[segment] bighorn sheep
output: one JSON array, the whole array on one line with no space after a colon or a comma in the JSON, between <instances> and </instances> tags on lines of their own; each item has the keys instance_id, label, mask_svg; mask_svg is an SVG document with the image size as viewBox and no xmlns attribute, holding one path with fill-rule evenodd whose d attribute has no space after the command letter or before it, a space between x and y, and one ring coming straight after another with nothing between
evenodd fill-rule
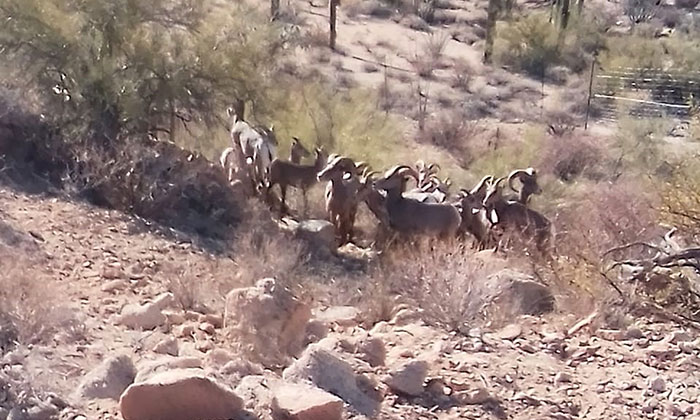
<instances>
[{"instance_id":1,"label":"bighorn sheep","mask_svg":"<svg viewBox=\"0 0 700 420\"><path fill-rule=\"evenodd\" d=\"M269 128L253 127L243 120L239 120L237 116L230 107L227 112L232 119L231 138L234 148L237 148L239 153L239 168L248 167L248 175L254 187L255 191L261 191L264 186L269 182L269 167L276 154L277 143L274 132L274 125Z\"/></svg>"},{"instance_id":2,"label":"bighorn sheep","mask_svg":"<svg viewBox=\"0 0 700 420\"><path fill-rule=\"evenodd\" d=\"M524 205L527 205L531 195L536 194L540 194L542 190L537 181L537 171L533 168L528 168L526 169L520 169L512 171L508 177L508 185L517 195L517 199L516 201ZM516 179L520 180L522 186L520 190L518 190L514 187L513 182Z\"/></svg>"},{"instance_id":3,"label":"bighorn sheep","mask_svg":"<svg viewBox=\"0 0 700 420\"><path fill-rule=\"evenodd\" d=\"M455 236L461 223L461 217L456 207L450 204L423 203L418 201L403 197L402 193L405 188L406 180L408 176L418 179L418 174L413 168L403 165L398 165L386 172L384 176L375 182L375 187L386 191L386 207L390 226L399 233L411 235L419 235L434 236L442 238L450 238Z\"/></svg>"},{"instance_id":4,"label":"bighorn sheep","mask_svg":"<svg viewBox=\"0 0 700 420\"><path fill-rule=\"evenodd\" d=\"M434 163L428 165L422 160L418 160L416 163L416 167L418 175L417 182L417 189L421 189L430 183L430 178L437 175L437 173L440 169L440 166L438 164Z\"/></svg>"},{"instance_id":5,"label":"bighorn sheep","mask_svg":"<svg viewBox=\"0 0 700 420\"><path fill-rule=\"evenodd\" d=\"M358 165L351 159L343 156L333 155L333 159L328 162L327 166L320 171L317 176L319 181L328 181L325 193L326 209L330 222L334 225L341 246L352 240L353 234L354 223L358 205L357 198L357 194L359 187L359 183L356 179L358 169Z\"/></svg>"},{"instance_id":6,"label":"bighorn sheep","mask_svg":"<svg viewBox=\"0 0 700 420\"><path fill-rule=\"evenodd\" d=\"M290 149L290 157L289 161L293 163L297 164L301 163L302 158L310 156L311 154L303 145L300 140L296 137L292 137L292 141Z\"/></svg>"},{"instance_id":7,"label":"bighorn sheep","mask_svg":"<svg viewBox=\"0 0 700 420\"><path fill-rule=\"evenodd\" d=\"M479 183L468 193L472 196L480 203L482 203L488 191L489 186L493 183L494 179L493 175L487 175L481 179Z\"/></svg>"},{"instance_id":8,"label":"bighorn sheep","mask_svg":"<svg viewBox=\"0 0 700 420\"><path fill-rule=\"evenodd\" d=\"M316 157L313 165L305 165L281 160L277 158L273 160L270 166L268 189L271 189L275 185L280 185L281 197L280 213L287 213L286 202L286 195L287 187L291 186L301 189L303 197L303 212L306 213L308 207L307 190L317 182L317 175L324 167L326 163L326 158L325 154L321 148L315 148Z\"/></svg>"},{"instance_id":9,"label":"bighorn sheep","mask_svg":"<svg viewBox=\"0 0 700 420\"><path fill-rule=\"evenodd\" d=\"M421 202L430 203L443 203L447 200L450 188L452 184L450 178L445 178L445 181L439 179L436 175L432 174L423 182L422 186L418 189L407 192L402 195L406 198L410 198Z\"/></svg>"},{"instance_id":10,"label":"bighorn sheep","mask_svg":"<svg viewBox=\"0 0 700 420\"><path fill-rule=\"evenodd\" d=\"M461 215L461 223L458 231L460 235L469 234L474 237L476 246L478 250L482 250L491 244L491 238L490 223L487 217L487 213L482 203L483 199L469 191L462 188L458 194L458 201L456 205Z\"/></svg>"},{"instance_id":11,"label":"bighorn sheep","mask_svg":"<svg viewBox=\"0 0 700 420\"><path fill-rule=\"evenodd\" d=\"M538 250L545 252L552 244L553 231L551 222L542 214L529 208L520 202L508 201L503 197L500 184L504 181L504 178L499 178L496 182L491 185L484 199L483 204L487 212L488 218L492 226L502 226L505 231L511 230L515 231L527 240L533 240Z\"/></svg>"}]
</instances>

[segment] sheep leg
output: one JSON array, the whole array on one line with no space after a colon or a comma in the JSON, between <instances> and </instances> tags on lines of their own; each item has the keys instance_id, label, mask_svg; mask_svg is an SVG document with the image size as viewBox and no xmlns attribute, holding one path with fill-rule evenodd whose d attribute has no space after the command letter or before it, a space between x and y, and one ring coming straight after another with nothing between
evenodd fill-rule
<instances>
[{"instance_id":1,"label":"sheep leg","mask_svg":"<svg viewBox=\"0 0 700 420\"><path fill-rule=\"evenodd\" d=\"M286 204L286 194L287 188L284 184L280 184L280 198L281 196L280 213L283 215L288 213L288 210Z\"/></svg>"},{"instance_id":2,"label":"sheep leg","mask_svg":"<svg viewBox=\"0 0 700 420\"><path fill-rule=\"evenodd\" d=\"M302 189L303 205L303 217L306 218L307 216L308 205L308 201L306 191L306 189Z\"/></svg>"}]
</instances>

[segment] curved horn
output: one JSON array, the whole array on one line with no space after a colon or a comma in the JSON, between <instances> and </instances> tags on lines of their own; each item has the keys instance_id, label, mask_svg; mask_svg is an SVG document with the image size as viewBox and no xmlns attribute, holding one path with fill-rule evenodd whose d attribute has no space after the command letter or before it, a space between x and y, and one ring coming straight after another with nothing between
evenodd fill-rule
<instances>
[{"instance_id":1,"label":"curved horn","mask_svg":"<svg viewBox=\"0 0 700 420\"><path fill-rule=\"evenodd\" d=\"M386 171L383 177L383 178L387 179L390 178L395 175L398 171L407 169L412 171L415 172L415 170L414 170L407 165L395 165L395 166Z\"/></svg>"},{"instance_id":2,"label":"curved horn","mask_svg":"<svg viewBox=\"0 0 700 420\"><path fill-rule=\"evenodd\" d=\"M427 169L432 172L438 172L442 169L441 168L438 163L433 163L429 165Z\"/></svg>"},{"instance_id":3,"label":"curved horn","mask_svg":"<svg viewBox=\"0 0 700 420\"><path fill-rule=\"evenodd\" d=\"M426 166L424 161L422 160L418 160L416 163L416 167L417 167L419 171L421 171L425 170Z\"/></svg>"},{"instance_id":4,"label":"curved horn","mask_svg":"<svg viewBox=\"0 0 700 420\"><path fill-rule=\"evenodd\" d=\"M480 180L480 181L470 192L470 194L474 194L477 193L487 185L487 183L492 182L494 178L492 175L488 175L484 177Z\"/></svg>"},{"instance_id":5,"label":"curved horn","mask_svg":"<svg viewBox=\"0 0 700 420\"><path fill-rule=\"evenodd\" d=\"M513 184L513 182L516 177L522 181L521 175L523 174L527 174L526 170L522 170L518 169L520 170L515 170L510 173L507 179L508 185L510 189L517 193L521 192L515 188Z\"/></svg>"},{"instance_id":6,"label":"curved horn","mask_svg":"<svg viewBox=\"0 0 700 420\"><path fill-rule=\"evenodd\" d=\"M398 172L399 175L403 176L408 175L418 180L419 176L419 175L415 169L408 166L403 167L405 168L400 168Z\"/></svg>"}]
</instances>

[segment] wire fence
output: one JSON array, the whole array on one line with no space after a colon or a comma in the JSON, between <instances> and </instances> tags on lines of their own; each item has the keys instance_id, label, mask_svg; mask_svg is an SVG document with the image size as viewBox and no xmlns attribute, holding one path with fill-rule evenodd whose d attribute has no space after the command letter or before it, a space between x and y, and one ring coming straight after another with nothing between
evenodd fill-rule
<instances>
[{"instance_id":1,"label":"wire fence","mask_svg":"<svg viewBox=\"0 0 700 420\"><path fill-rule=\"evenodd\" d=\"M625 117L641 119L660 118L673 118L685 121L697 112L700 105L700 71L685 71L674 69L616 68L592 72L589 112L592 118L599 121L609 121L616 122Z\"/></svg>"}]
</instances>

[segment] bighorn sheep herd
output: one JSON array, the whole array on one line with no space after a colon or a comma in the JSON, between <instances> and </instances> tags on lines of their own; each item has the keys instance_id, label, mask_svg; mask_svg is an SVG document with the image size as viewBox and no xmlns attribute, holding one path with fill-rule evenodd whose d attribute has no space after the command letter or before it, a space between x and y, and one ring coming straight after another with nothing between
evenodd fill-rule
<instances>
[{"instance_id":1,"label":"bighorn sheep herd","mask_svg":"<svg viewBox=\"0 0 700 420\"><path fill-rule=\"evenodd\" d=\"M353 241L355 220L359 206L364 203L378 221L380 232L390 232L392 237L425 237L446 240L471 237L477 249L507 245L517 238L531 244L540 252L549 252L553 244L553 225L546 217L528 206L531 196L543 193L538 183L536 170L532 168L514 170L507 177L497 178L489 174L471 189L461 188L457 194L450 194L452 183L448 178L441 180L438 176L440 166L419 161L414 166L398 165L389 169L380 177L363 162L356 162L348 157L335 154L328 156L322 148L316 148L313 163L301 164L302 159L311 155L298 138L292 138L289 161L275 156L277 144L273 128L254 127L239 118L229 110L232 121L231 136L232 146L222 152L220 162L231 182L236 178L249 185L254 194L270 197L274 186L280 186L280 214L290 213L286 204L287 188L292 187L301 190L305 214L307 210L307 191L316 183L325 182L325 208L328 219L334 226L339 246ZM414 180L416 188L406 191L409 180ZM504 193L504 182L515 195ZM520 189L516 188L516 181L520 182Z\"/></svg>"}]
</instances>

